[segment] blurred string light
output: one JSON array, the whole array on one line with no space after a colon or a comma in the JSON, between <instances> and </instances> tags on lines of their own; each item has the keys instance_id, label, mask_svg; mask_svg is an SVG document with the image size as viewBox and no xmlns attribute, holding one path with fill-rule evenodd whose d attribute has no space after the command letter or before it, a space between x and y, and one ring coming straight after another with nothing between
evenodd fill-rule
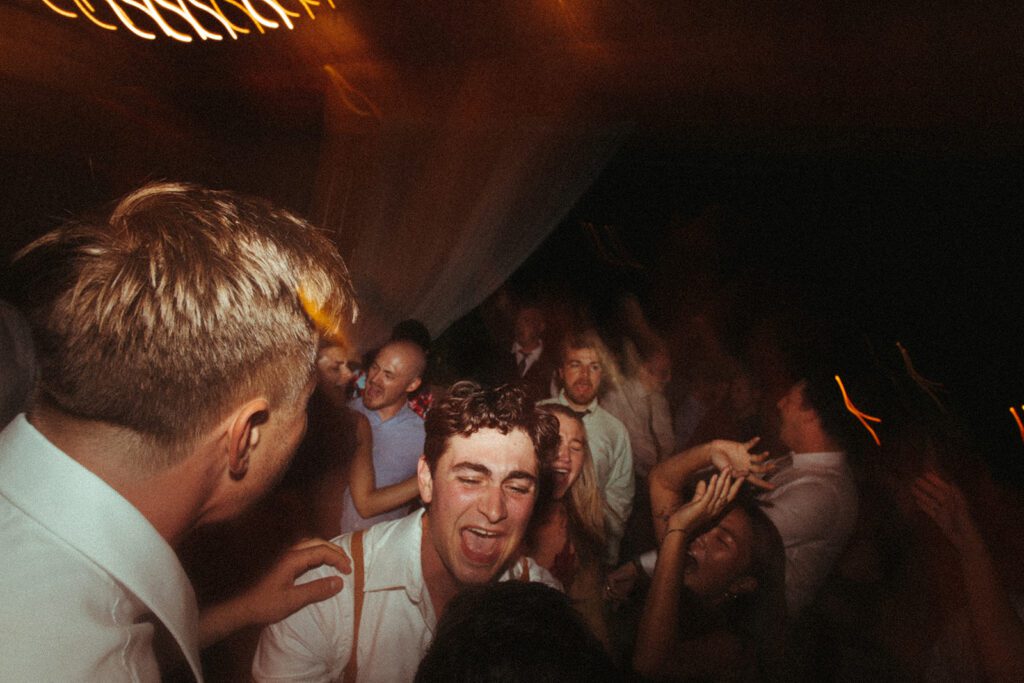
<instances>
[{"instance_id":1,"label":"blurred string light","mask_svg":"<svg viewBox=\"0 0 1024 683\"><path fill-rule=\"evenodd\" d=\"M842 394L846 409L858 419L865 428L869 432L876 444L880 446L880 440L875 431L867 422L882 423L881 419L862 412L852 403L842 382L839 376L835 374L834 378L838 385Z\"/></svg>"},{"instance_id":2,"label":"blurred string light","mask_svg":"<svg viewBox=\"0 0 1024 683\"><path fill-rule=\"evenodd\" d=\"M896 345L901 355L905 369L908 375L916 385L930 397L943 413L948 413L948 411L935 392L944 388L942 384L932 381L922 376L916 369L907 350L901 343L897 341Z\"/></svg>"},{"instance_id":3,"label":"blurred string light","mask_svg":"<svg viewBox=\"0 0 1024 683\"><path fill-rule=\"evenodd\" d=\"M254 27L260 34L283 27L294 29L293 20L302 16L300 12L289 9L276 0L40 0L51 10L61 16L73 19L83 17L97 26L111 32L123 27L137 37L149 40L156 40L159 34L181 42L192 42L194 37L204 40L222 40L225 35L236 40L239 35L249 34ZM322 6L321 0L287 0L288 4L305 11L310 19L315 19L314 9ZM334 0L324 0L331 9L335 8Z\"/></svg>"},{"instance_id":4,"label":"blurred string light","mask_svg":"<svg viewBox=\"0 0 1024 683\"><path fill-rule=\"evenodd\" d=\"M1019 430L1022 441L1024 441L1024 424L1021 419L1014 406L1010 406L1009 410L1015 421ZM1022 411L1024 411L1024 405L1021 406Z\"/></svg>"}]
</instances>

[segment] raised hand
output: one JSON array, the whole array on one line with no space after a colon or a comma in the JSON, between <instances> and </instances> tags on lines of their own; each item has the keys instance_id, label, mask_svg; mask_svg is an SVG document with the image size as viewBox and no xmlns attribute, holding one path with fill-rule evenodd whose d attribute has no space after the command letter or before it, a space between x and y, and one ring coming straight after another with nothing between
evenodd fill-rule
<instances>
[{"instance_id":1,"label":"raised hand","mask_svg":"<svg viewBox=\"0 0 1024 683\"><path fill-rule=\"evenodd\" d=\"M682 531L687 537L702 526L718 517L724 509L736 496L744 480L742 476L734 478L731 468L726 467L723 471L712 476L707 483L703 481L698 482L694 495L691 501L679 507L668 519L666 534L676 531Z\"/></svg>"},{"instance_id":2,"label":"raised hand","mask_svg":"<svg viewBox=\"0 0 1024 683\"><path fill-rule=\"evenodd\" d=\"M753 455L750 450L760 441L760 437L755 437L747 442L738 442L721 439L711 442L711 462L720 472L730 467L735 477L743 477L753 485L763 489L770 490L774 488L773 484L764 480L764 476L771 472L774 468L773 462L769 461L769 453L765 451Z\"/></svg>"}]
</instances>

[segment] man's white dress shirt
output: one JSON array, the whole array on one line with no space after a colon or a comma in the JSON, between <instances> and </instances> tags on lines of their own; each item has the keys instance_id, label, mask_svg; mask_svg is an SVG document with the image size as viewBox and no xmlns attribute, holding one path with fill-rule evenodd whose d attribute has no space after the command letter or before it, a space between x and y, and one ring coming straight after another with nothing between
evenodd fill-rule
<instances>
[{"instance_id":1,"label":"man's white dress shirt","mask_svg":"<svg viewBox=\"0 0 1024 683\"><path fill-rule=\"evenodd\" d=\"M758 496L762 508L778 530L785 546L786 558L786 596L789 615L794 617L811 601L844 548L855 527L858 513L858 496L853 476L843 452L793 453L791 464L783 467L769 479L777 487Z\"/></svg>"},{"instance_id":2,"label":"man's white dress shirt","mask_svg":"<svg viewBox=\"0 0 1024 683\"><path fill-rule=\"evenodd\" d=\"M365 577L363 606L359 634L357 667L359 681L399 682L413 680L420 661L433 637L437 619L422 572L421 555L423 509L400 519L381 523L365 531L363 542ZM252 671L256 681L339 681L352 651L354 606L352 575L343 575L329 565L310 570L299 579L300 583L332 575L344 577L345 587L332 598L308 606L284 620L265 629L258 645ZM543 568L528 560L528 578L561 589L559 583ZM521 579L522 567L518 562L498 580ZM332 541L350 553L351 534L345 534Z\"/></svg>"},{"instance_id":3,"label":"man's white dress shirt","mask_svg":"<svg viewBox=\"0 0 1024 683\"><path fill-rule=\"evenodd\" d=\"M197 680L201 681L198 641L198 614L194 592L173 550L137 509L99 478L50 443L20 414L0 435L0 679L14 681L159 681L160 675L152 646L154 615L167 627L185 656Z\"/></svg>"}]
</instances>

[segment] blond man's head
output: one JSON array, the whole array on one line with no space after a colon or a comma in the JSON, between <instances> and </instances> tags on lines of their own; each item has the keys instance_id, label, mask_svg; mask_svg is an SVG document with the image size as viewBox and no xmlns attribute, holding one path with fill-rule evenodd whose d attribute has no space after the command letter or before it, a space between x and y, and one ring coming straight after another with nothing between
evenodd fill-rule
<instances>
[{"instance_id":1,"label":"blond man's head","mask_svg":"<svg viewBox=\"0 0 1024 683\"><path fill-rule=\"evenodd\" d=\"M353 291L347 269L329 239L302 219L259 200L184 184L158 182L131 193L100 219L70 223L31 243L17 255L16 266L24 275L30 304L28 310L38 348L41 373L37 401L77 418L103 421L135 431L158 447L163 462L138 463L156 469L187 453L190 445L247 394L260 393L276 404L298 399L310 379L319 335L304 307L313 302L320 317L335 320L354 315Z\"/></svg>"}]
</instances>

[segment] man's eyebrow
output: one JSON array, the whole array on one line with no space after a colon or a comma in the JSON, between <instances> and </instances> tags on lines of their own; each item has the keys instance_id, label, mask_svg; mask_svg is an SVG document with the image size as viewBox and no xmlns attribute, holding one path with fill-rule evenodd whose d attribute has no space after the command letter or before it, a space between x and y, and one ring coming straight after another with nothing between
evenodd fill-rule
<instances>
[{"instance_id":1,"label":"man's eyebrow","mask_svg":"<svg viewBox=\"0 0 1024 683\"><path fill-rule=\"evenodd\" d=\"M463 461L453 465L451 469L454 470L469 470L484 475L489 476L492 474L490 469L483 465L478 463L468 462Z\"/></svg>"},{"instance_id":2,"label":"man's eyebrow","mask_svg":"<svg viewBox=\"0 0 1024 683\"><path fill-rule=\"evenodd\" d=\"M528 480L532 482L536 482L537 478L535 475L529 472L520 470L514 470L508 474L505 478L506 481L512 479L524 479Z\"/></svg>"}]
</instances>

